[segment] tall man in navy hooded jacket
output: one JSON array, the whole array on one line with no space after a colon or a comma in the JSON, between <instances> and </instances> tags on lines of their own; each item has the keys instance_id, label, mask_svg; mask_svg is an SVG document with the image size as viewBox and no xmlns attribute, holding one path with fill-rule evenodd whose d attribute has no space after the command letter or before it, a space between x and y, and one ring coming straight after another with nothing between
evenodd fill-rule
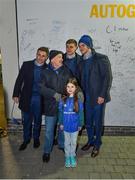
<instances>
[{"instance_id":1,"label":"tall man in navy hooded jacket","mask_svg":"<svg viewBox=\"0 0 135 180\"><path fill-rule=\"evenodd\" d=\"M91 155L91 157L95 157L98 155L101 144L102 144L101 139L102 130L103 122L103 115L105 108L105 104L110 101L110 90L112 82L112 77L111 66L108 57L105 55L97 53L93 48L93 43L91 37L87 35L83 35L80 39L78 45L79 43L79 48L82 55L83 60L80 62L78 67L79 71L79 80L85 96L85 116L86 120L85 124L87 130L88 140L87 144L82 147L82 150L85 151L89 149L91 146L93 149ZM94 134L94 127L95 129L95 137Z\"/></svg>"},{"instance_id":2,"label":"tall man in navy hooded jacket","mask_svg":"<svg viewBox=\"0 0 135 180\"><path fill-rule=\"evenodd\" d=\"M46 127L45 131L45 135L44 152L42 159L43 159L43 162L49 162L50 158L50 154L52 150L54 137L54 129L57 122L58 105L58 101L60 100L62 94L64 94L64 92L65 86L69 78L73 76L72 75L69 69L64 65L63 64L63 52L56 50L51 50L49 54L50 63L49 63L48 67L44 70L42 74L41 87L41 94L42 94L44 98L44 102L45 122ZM58 145L59 143L59 137L58 139Z\"/></svg>"},{"instance_id":3,"label":"tall man in navy hooded jacket","mask_svg":"<svg viewBox=\"0 0 135 180\"><path fill-rule=\"evenodd\" d=\"M42 110L41 105L42 104L39 89L40 76L43 69L47 66L46 61L48 57L49 51L49 49L45 47L39 47L37 51L35 60L29 61L24 62L20 70L17 78L15 84L13 94L13 99L15 103L19 103L19 108L21 109L23 117L23 142L20 147L19 150L25 150L32 137L32 122L34 118L33 136L34 140L33 148L38 148L40 145L39 137L40 135Z\"/></svg>"}]
</instances>

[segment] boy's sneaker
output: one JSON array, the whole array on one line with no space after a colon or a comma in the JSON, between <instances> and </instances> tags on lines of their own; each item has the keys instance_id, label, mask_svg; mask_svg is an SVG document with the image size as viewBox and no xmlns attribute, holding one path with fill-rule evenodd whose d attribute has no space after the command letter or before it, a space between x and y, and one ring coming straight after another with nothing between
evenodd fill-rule
<instances>
[{"instance_id":1,"label":"boy's sneaker","mask_svg":"<svg viewBox=\"0 0 135 180\"><path fill-rule=\"evenodd\" d=\"M71 157L66 157L65 160L65 167L71 167L70 158Z\"/></svg>"},{"instance_id":2,"label":"boy's sneaker","mask_svg":"<svg viewBox=\"0 0 135 180\"><path fill-rule=\"evenodd\" d=\"M76 167L77 166L76 157L72 156L70 158L71 163L71 167Z\"/></svg>"}]
</instances>

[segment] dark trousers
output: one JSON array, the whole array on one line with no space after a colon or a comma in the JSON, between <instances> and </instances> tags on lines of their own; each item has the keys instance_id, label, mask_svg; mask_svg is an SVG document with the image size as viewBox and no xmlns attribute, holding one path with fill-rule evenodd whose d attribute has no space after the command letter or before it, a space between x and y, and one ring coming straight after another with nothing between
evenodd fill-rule
<instances>
[{"instance_id":1,"label":"dark trousers","mask_svg":"<svg viewBox=\"0 0 135 180\"><path fill-rule=\"evenodd\" d=\"M99 105L94 106L96 107L91 107L89 101L88 102L86 98L85 106L85 110L86 126L88 138L88 143L95 146L98 150L99 149L102 143L101 138L101 136L103 128L103 121L105 120L103 120L105 108L105 104Z\"/></svg>"},{"instance_id":2,"label":"dark trousers","mask_svg":"<svg viewBox=\"0 0 135 180\"><path fill-rule=\"evenodd\" d=\"M33 137L35 141L38 141L39 139L41 127L42 117L41 112L41 108L40 97L38 96L32 96L30 108L30 111L28 112L22 112L23 118L23 134L24 142L26 142L30 141L30 140L32 136L33 133L33 136ZM33 124L33 128L32 127L32 122ZM33 132L31 131L33 130Z\"/></svg>"}]
</instances>

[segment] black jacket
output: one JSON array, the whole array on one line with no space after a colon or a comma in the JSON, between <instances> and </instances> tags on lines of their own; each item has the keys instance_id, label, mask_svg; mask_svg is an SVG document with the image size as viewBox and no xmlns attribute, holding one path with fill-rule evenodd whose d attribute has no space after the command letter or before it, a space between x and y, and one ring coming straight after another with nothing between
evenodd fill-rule
<instances>
[{"instance_id":1,"label":"black jacket","mask_svg":"<svg viewBox=\"0 0 135 180\"><path fill-rule=\"evenodd\" d=\"M55 93L65 94L64 93L65 86L69 78L73 76L72 75L68 68L64 65L59 68L59 72L57 75L54 71L54 70L48 67L42 72L41 83L41 94L44 98L44 111L45 115L49 116L53 116L57 115L57 105L58 105L54 97Z\"/></svg>"},{"instance_id":2,"label":"black jacket","mask_svg":"<svg viewBox=\"0 0 135 180\"><path fill-rule=\"evenodd\" d=\"M15 84L13 92L13 97L19 97L19 107L22 111L27 112L29 112L31 100L32 94L32 90L34 74L34 61L36 60L31 60L33 61L29 61L23 62L23 64L20 70L17 78ZM43 70L47 65L46 63L43 67Z\"/></svg>"},{"instance_id":3,"label":"black jacket","mask_svg":"<svg viewBox=\"0 0 135 180\"><path fill-rule=\"evenodd\" d=\"M74 72L69 68L68 63L69 60L66 58L67 53L65 53L63 57L63 64L64 62L65 66L67 66L67 67L76 78L78 78L78 71L77 67L81 60L82 60L82 56L81 56L77 53L75 53L76 65L75 70L76 68L76 72Z\"/></svg>"},{"instance_id":4,"label":"black jacket","mask_svg":"<svg viewBox=\"0 0 135 180\"><path fill-rule=\"evenodd\" d=\"M98 96L99 97L103 97L105 100L105 102L109 102L111 100L110 95L110 90L112 83L112 76L111 65L109 60L107 56L102 54L96 53L93 49L92 55L93 53L93 57L92 62L89 67L89 75L88 79L89 89L89 93L91 101L91 106L95 106L97 103ZM83 90L83 82L84 82L83 78L83 73L85 60L83 60L79 63L78 68L79 73L78 76L82 88ZM85 95L85 92L84 93Z\"/></svg>"}]
</instances>

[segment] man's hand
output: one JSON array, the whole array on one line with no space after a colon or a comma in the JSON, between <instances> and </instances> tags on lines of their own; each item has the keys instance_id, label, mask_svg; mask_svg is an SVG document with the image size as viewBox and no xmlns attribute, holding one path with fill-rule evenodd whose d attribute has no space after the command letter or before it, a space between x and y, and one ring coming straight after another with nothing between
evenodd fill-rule
<instances>
[{"instance_id":1,"label":"man's hand","mask_svg":"<svg viewBox=\"0 0 135 180\"><path fill-rule=\"evenodd\" d=\"M104 102L104 98L100 97L98 97L97 103L99 104L103 104Z\"/></svg>"},{"instance_id":2,"label":"man's hand","mask_svg":"<svg viewBox=\"0 0 135 180\"><path fill-rule=\"evenodd\" d=\"M17 97L13 97L13 101L18 104L19 102L19 98Z\"/></svg>"},{"instance_id":3,"label":"man's hand","mask_svg":"<svg viewBox=\"0 0 135 180\"><path fill-rule=\"evenodd\" d=\"M84 102L84 96L82 92L83 91L79 91L77 94L78 99L82 102Z\"/></svg>"},{"instance_id":4,"label":"man's hand","mask_svg":"<svg viewBox=\"0 0 135 180\"><path fill-rule=\"evenodd\" d=\"M54 99L55 98L57 102L60 101L61 97L61 94L59 93L55 93L54 95Z\"/></svg>"}]
</instances>

